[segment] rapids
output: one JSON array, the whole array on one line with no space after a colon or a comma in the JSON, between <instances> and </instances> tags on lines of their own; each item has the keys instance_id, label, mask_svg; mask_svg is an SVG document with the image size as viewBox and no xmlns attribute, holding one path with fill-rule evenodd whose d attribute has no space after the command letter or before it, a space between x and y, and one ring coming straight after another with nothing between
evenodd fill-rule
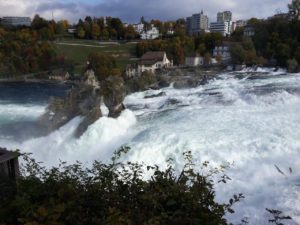
<instances>
[{"instance_id":1,"label":"rapids","mask_svg":"<svg viewBox=\"0 0 300 225\"><path fill-rule=\"evenodd\" d=\"M118 119L102 117L88 129L80 139L75 140L72 135L82 118L75 118L65 126L45 137L27 136L20 139L11 132L9 136L5 134L2 121L18 122L23 121L35 121L42 113L46 106L40 103L22 104L12 104L8 101L0 101L0 146L6 147L10 149L18 148L25 152L32 152L34 157L48 166L55 165L61 160L71 163L79 160L88 165L94 160L108 161L114 150L125 144L132 148L123 160L143 162L151 165L156 164L162 167L166 166L165 160L172 157L178 169L182 168L184 163L182 153L191 150L197 164L208 160L214 166L232 164L226 173L232 180L226 184L216 184L217 200L225 203L234 193L242 193L246 196L236 207L236 213L227 218L236 225L245 217L249 217L249 224L266 224L269 216L265 208L278 209L294 218L293 224L300 224L300 74L291 75L282 70L273 73L271 69L260 69L255 72L248 69L240 72L220 74L206 85L191 89L177 90L172 87L136 93L127 96L125 100L126 109ZM284 174L278 173L277 166ZM163 91L165 95L157 95ZM102 112L106 108L102 106Z\"/></svg>"}]
</instances>

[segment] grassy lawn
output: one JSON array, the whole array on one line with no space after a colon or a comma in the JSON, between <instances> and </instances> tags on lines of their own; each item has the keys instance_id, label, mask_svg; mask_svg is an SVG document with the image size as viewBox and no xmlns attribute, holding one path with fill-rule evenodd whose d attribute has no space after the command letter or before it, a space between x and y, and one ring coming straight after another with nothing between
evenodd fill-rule
<instances>
[{"instance_id":1,"label":"grassy lawn","mask_svg":"<svg viewBox=\"0 0 300 225\"><path fill-rule=\"evenodd\" d=\"M86 61L89 54L93 52L98 52L100 53L115 56L117 64L120 69L124 69L128 63L133 63L134 61L130 59L135 58L134 50L135 51L136 44L131 43L127 43L121 44L107 43L103 44L98 41L81 40L73 39L75 40L66 40L58 41L55 45L56 50L59 55L64 55L68 59L72 60L77 65L84 65Z\"/></svg>"}]
</instances>

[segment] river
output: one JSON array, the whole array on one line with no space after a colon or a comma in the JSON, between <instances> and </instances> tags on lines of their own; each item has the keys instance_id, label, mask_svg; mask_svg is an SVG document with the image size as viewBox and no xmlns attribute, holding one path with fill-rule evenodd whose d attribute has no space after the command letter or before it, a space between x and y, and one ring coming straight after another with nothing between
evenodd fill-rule
<instances>
[{"instance_id":1,"label":"river","mask_svg":"<svg viewBox=\"0 0 300 225\"><path fill-rule=\"evenodd\" d=\"M41 138L33 125L44 112L50 95L64 96L69 87L65 86L33 89L35 85L19 89L15 87L13 93L7 94L8 86L0 84L0 146L12 149L18 148L25 152L32 152L34 157L48 166L56 165L61 160L71 163L80 160L87 166L94 160L108 161L114 150L125 144L132 148L124 159L165 167L167 158L173 158L177 169L181 169L184 163L182 153L191 150L197 166L208 160L211 166L231 164L226 173L232 180L226 184L216 184L217 200L225 203L234 193L242 193L246 196L236 207L236 213L227 218L236 225L243 217L249 217L249 224L266 224L269 216L265 208L278 209L295 219L290 224L300 224L300 74L291 75L281 70L274 72L270 69L260 69L255 72L248 70L231 73L221 73L206 85L195 88L178 90L171 87L131 94L125 98L126 109L118 119L103 117L96 122L78 139L74 139L72 135L82 118L75 118L63 127L47 136ZM162 92L166 93L158 97L145 98ZM105 113L106 109L103 105L101 110ZM39 94L42 89L44 94Z\"/></svg>"}]
</instances>

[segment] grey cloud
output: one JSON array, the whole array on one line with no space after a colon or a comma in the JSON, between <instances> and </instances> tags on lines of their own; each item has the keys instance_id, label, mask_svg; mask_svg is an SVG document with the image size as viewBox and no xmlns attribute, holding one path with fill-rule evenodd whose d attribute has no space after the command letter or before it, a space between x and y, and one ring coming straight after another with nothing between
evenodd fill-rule
<instances>
[{"instance_id":1,"label":"grey cloud","mask_svg":"<svg viewBox=\"0 0 300 225\"><path fill-rule=\"evenodd\" d=\"M95 3L95 0L91 1L85 0L69 0L65 1L59 0L10 0L8 1L0 0L0 9L8 9L8 2L16 8L14 9L8 10L12 15L16 14L33 15L37 13L41 15L41 16L50 17L52 10L57 15L56 19L68 19L71 21L76 22L79 18L83 18L86 16L109 16L118 17L127 22L137 22L142 15L148 20L153 19L170 20L185 17L203 10L209 17L211 21L215 20L218 11L231 10L235 19L244 19L254 17L265 18L275 13L275 11L281 10L283 12L287 10L287 4L292 0L208 0L124 0L99 0L99 3Z\"/></svg>"},{"instance_id":2,"label":"grey cloud","mask_svg":"<svg viewBox=\"0 0 300 225\"><path fill-rule=\"evenodd\" d=\"M78 5L74 3L64 3L56 2L52 1L54 2L46 2L42 3L37 6L36 11L42 13L47 11L58 10L62 10L73 13L77 13L79 12L78 7Z\"/></svg>"},{"instance_id":3,"label":"grey cloud","mask_svg":"<svg viewBox=\"0 0 300 225\"><path fill-rule=\"evenodd\" d=\"M133 22L138 20L142 15L147 19L158 18L163 20L174 19L188 16L194 13L200 12L202 9L207 14L208 14L211 20L215 20L217 11L230 10L233 12L235 18L240 19L253 17L264 18L274 14L276 10L286 11L289 0L263 0L265 1L257 0L248 1L234 0L213 0L209 1L203 0L159 0L134 0L112 1L106 0L105 2L94 5L85 4L83 7L85 11L97 16L105 16L109 15L119 17L126 21Z\"/></svg>"}]
</instances>

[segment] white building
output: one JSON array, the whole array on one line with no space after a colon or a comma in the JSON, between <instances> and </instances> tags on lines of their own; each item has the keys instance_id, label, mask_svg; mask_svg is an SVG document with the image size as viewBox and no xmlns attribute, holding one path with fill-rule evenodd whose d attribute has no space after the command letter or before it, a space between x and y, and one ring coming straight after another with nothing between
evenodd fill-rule
<instances>
[{"instance_id":1,"label":"white building","mask_svg":"<svg viewBox=\"0 0 300 225\"><path fill-rule=\"evenodd\" d=\"M5 26L29 26L27 27L31 26L31 24L32 22L30 17L2 17L1 20L2 25Z\"/></svg>"},{"instance_id":2,"label":"white building","mask_svg":"<svg viewBox=\"0 0 300 225\"><path fill-rule=\"evenodd\" d=\"M231 59L230 49L230 45L229 43L225 43L219 46L216 46L213 51L213 57L216 58L220 57L221 59L221 61L230 61Z\"/></svg>"},{"instance_id":3,"label":"white building","mask_svg":"<svg viewBox=\"0 0 300 225\"><path fill-rule=\"evenodd\" d=\"M210 23L210 32L216 32L220 33L224 36L230 35L232 31L232 22L230 21L226 22L214 22Z\"/></svg>"},{"instance_id":4,"label":"white building","mask_svg":"<svg viewBox=\"0 0 300 225\"><path fill-rule=\"evenodd\" d=\"M141 38L141 39L146 40L150 39L151 40L158 38L159 38L160 34L158 28L156 28L152 23L151 28L151 29L144 31L141 33L140 32Z\"/></svg>"},{"instance_id":5,"label":"white building","mask_svg":"<svg viewBox=\"0 0 300 225\"><path fill-rule=\"evenodd\" d=\"M136 32L141 34L144 30L144 24L143 23L139 23L137 24L133 24L133 26Z\"/></svg>"},{"instance_id":6,"label":"white building","mask_svg":"<svg viewBox=\"0 0 300 225\"><path fill-rule=\"evenodd\" d=\"M204 60L203 57L199 56L195 55L197 56L190 56L185 58L185 65L188 66L202 66L204 64Z\"/></svg>"},{"instance_id":7,"label":"white building","mask_svg":"<svg viewBox=\"0 0 300 225\"><path fill-rule=\"evenodd\" d=\"M226 11L222 12L219 12L217 15L217 22L227 22L232 21L232 12L230 11Z\"/></svg>"},{"instance_id":8,"label":"white building","mask_svg":"<svg viewBox=\"0 0 300 225\"><path fill-rule=\"evenodd\" d=\"M158 52L148 52L143 55L140 60L138 64L138 73L142 73L145 71L149 71L153 72L158 69L171 67L173 64L167 57L166 52L156 51Z\"/></svg>"},{"instance_id":9,"label":"white building","mask_svg":"<svg viewBox=\"0 0 300 225\"><path fill-rule=\"evenodd\" d=\"M207 15L204 15L203 11L200 12L202 13L194 14L191 17L187 17L186 20L186 30L188 34L192 36L193 35L205 32L209 29L208 28L209 20Z\"/></svg>"},{"instance_id":10,"label":"white building","mask_svg":"<svg viewBox=\"0 0 300 225\"><path fill-rule=\"evenodd\" d=\"M131 64L127 65L126 70L126 77L130 79L136 76L140 76L142 73L146 71L155 72L155 70L164 68L168 68L173 66L173 62L168 59L166 54L167 53L158 51L156 52L148 52L146 53L142 56L137 64Z\"/></svg>"}]
</instances>

